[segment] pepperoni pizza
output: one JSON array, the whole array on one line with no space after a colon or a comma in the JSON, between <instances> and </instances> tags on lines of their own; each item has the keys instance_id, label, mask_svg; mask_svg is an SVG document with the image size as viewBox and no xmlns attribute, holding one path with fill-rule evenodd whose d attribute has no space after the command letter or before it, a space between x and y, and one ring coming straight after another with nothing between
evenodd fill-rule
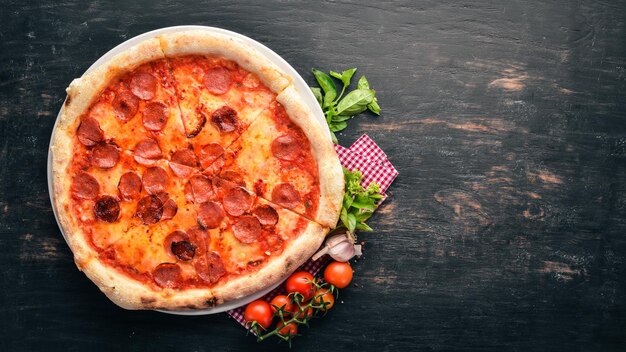
<instances>
[{"instance_id":1,"label":"pepperoni pizza","mask_svg":"<svg viewBox=\"0 0 626 352\"><path fill-rule=\"evenodd\" d=\"M344 187L341 167L327 133L310 112L291 83L291 78L254 49L234 38L202 31L189 31L165 35L145 41L116 56L107 63L71 83L52 140L54 206L79 268L113 301L124 308L184 310L208 308L248 295L279 281L310 257L318 248L329 229L335 225L339 216Z\"/></svg>"}]
</instances>

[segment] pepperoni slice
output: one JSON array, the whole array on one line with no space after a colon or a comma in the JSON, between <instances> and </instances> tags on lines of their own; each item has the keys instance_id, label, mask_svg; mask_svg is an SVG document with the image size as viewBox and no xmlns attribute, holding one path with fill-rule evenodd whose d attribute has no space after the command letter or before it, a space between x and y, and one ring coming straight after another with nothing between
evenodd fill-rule
<instances>
[{"instance_id":1,"label":"pepperoni slice","mask_svg":"<svg viewBox=\"0 0 626 352\"><path fill-rule=\"evenodd\" d=\"M194 258L196 247L188 241L180 241L178 242L173 242L171 246L171 251L179 260L184 261L188 261Z\"/></svg>"},{"instance_id":2,"label":"pepperoni slice","mask_svg":"<svg viewBox=\"0 0 626 352\"><path fill-rule=\"evenodd\" d=\"M212 284L216 282L226 273L223 261L218 253L211 251L204 256L197 258L194 262L194 267L198 276L207 283Z\"/></svg>"},{"instance_id":3,"label":"pepperoni slice","mask_svg":"<svg viewBox=\"0 0 626 352\"><path fill-rule=\"evenodd\" d=\"M162 157L162 153L160 148L157 142L153 139L144 139L138 143L135 147L134 152L134 159L140 164L148 166L153 164Z\"/></svg>"},{"instance_id":4,"label":"pepperoni slice","mask_svg":"<svg viewBox=\"0 0 626 352\"><path fill-rule=\"evenodd\" d=\"M74 197L82 199L94 199L98 196L100 187L98 181L94 177L89 174L85 172L79 172L73 179L71 190Z\"/></svg>"},{"instance_id":5,"label":"pepperoni slice","mask_svg":"<svg viewBox=\"0 0 626 352\"><path fill-rule=\"evenodd\" d=\"M119 160L119 151L115 145L103 143L98 143L92 150L92 159L95 165L101 168L106 169L111 168L116 165Z\"/></svg>"},{"instance_id":6,"label":"pepperoni slice","mask_svg":"<svg viewBox=\"0 0 626 352\"><path fill-rule=\"evenodd\" d=\"M152 274L155 282L160 286L166 288L174 288L180 285L181 277L181 269L177 264L173 263L160 263L154 270Z\"/></svg>"},{"instance_id":7,"label":"pepperoni slice","mask_svg":"<svg viewBox=\"0 0 626 352\"><path fill-rule=\"evenodd\" d=\"M144 188L148 194L156 194L160 192L164 192L166 188L168 183L169 177L166 171L162 168L158 166L154 166L145 170L142 177L142 183Z\"/></svg>"},{"instance_id":8,"label":"pepperoni slice","mask_svg":"<svg viewBox=\"0 0 626 352\"><path fill-rule=\"evenodd\" d=\"M183 190L185 197L186 202L189 203L193 203L194 201L192 186L190 181L189 181L184 185Z\"/></svg>"},{"instance_id":9,"label":"pepperoni slice","mask_svg":"<svg viewBox=\"0 0 626 352\"><path fill-rule=\"evenodd\" d=\"M218 158L211 164L206 168L202 171L206 174L210 175L214 175L218 173L224 165L225 161L225 160L224 156L221 156Z\"/></svg>"},{"instance_id":10,"label":"pepperoni slice","mask_svg":"<svg viewBox=\"0 0 626 352\"><path fill-rule=\"evenodd\" d=\"M212 180L212 184L214 188L215 192L222 191L222 192L226 192L232 188L237 186L219 177L213 177Z\"/></svg>"},{"instance_id":11,"label":"pepperoni slice","mask_svg":"<svg viewBox=\"0 0 626 352\"><path fill-rule=\"evenodd\" d=\"M163 204L169 200L169 195L167 192L163 191L160 191L154 194L154 195L158 197L159 199Z\"/></svg>"},{"instance_id":12,"label":"pepperoni slice","mask_svg":"<svg viewBox=\"0 0 626 352\"><path fill-rule=\"evenodd\" d=\"M272 226L276 224L279 220L279 216L277 212L274 208L269 205L259 205L252 210L252 214L257 218L262 225L268 226Z\"/></svg>"},{"instance_id":13,"label":"pepperoni slice","mask_svg":"<svg viewBox=\"0 0 626 352\"><path fill-rule=\"evenodd\" d=\"M103 140L104 136L99 124L96 120L90 117L85 117L87 118L83 118L77 130L77 137L82 144L88 146L93 146Z\"/></svg>"},{"instance_id":14,"label":"pepperoni slice","mask_svg":"<svg viewBox=\"0 0 626 352\"><path fill-rule=\"evenodd\" d=\"M221 67L217 67L208 70L204 76L204 84L207 89L210 92L216 95L220 95L225 93L229 90L232 83L232 78L229 70L225 68Z\"/></svg>"},{"instance_id":15,"label":"pepperoni slice","mask_svg":"<svg viewBox=\"0 0 626 352\"><path fill-rule=\"evenodd\" d=\"M229 190L228 190L223 199L224 207L227 213L233 216L238 216L242 215L251 207L253 200L253 196L241 187L235 187Z\"/></svg>"},{"instance_id":16,"label":"pepperoni slice","mask_svg":"<svg viewBox=\"0 0 626 352\"><path fill-rule=\"evenodd\" d=\"M272 202L284 207L290 209L294 208L300 204L301 200L300 195L293 185L289 183L282 183L273 188L272 195Z\"/></svg>"},{"instance_id":17,"label":"pepperoni slice","mask_svg":"<svg viewBox=\"0 0 626 352\"><path fill-rule=\"evenodd\" d=\"M163 205L163 213L161 219L163 220L167 220L171 219L176 215L178 208L177 204L174 200L170 198Z\"/></svg>"},{"instance_id":18,"label":"pepperoni slice","mask_svg":"<svg viewBox=\"0 0 626 352\"><path fill-rule=\"evenodd\" d=\"M176 258L176 255L173 253L172 248L172 244L176 242L187 241L189 241L189 237L185 232L178 230L171 232L165 239L164 242L164 248L167 254L173 258Z\"/></svg>"},{"instance_id":19,"label":"pepperoni slice","mask_svg":"<svg viewBox=\"0 0 626 352\"><path fill-rule=\"evenodd\" d=\"M170 161L169 166L172 171L177 177L181 178L185 178L192 174L194 172L194 168L184 165L175 163Z\"/></svg>"},{"instance_id":20,"label":"pepperoni slice","mask_svg":"<svg viewBox=\"0 0 626 352\"><path fill-rule=\"evenodd\" d=\"M119 119L125 122L129 120L134 117L138 110L139 103L139 99L134 95L130 92L123 90L125 91L118 91L113 99L112 104L114 110Z\"/></svg>"},{"instance_id":21,"label":"pepperoni slice","mask_svg":"<svg viewBox=\"0 0 626 352\"><path fill-rule=\"evenodd\" d=\"M158 82L157 78L151 74L146 72L138 72L133 75L130 82L130 89L133 94L137 97L143 100L148 100L153 99L155 95Z\"/></svg>"},{"instance_id":22,"label":"pepperoni slice","mask_svg":"<svg viewBox=\"0 0 626 352\"><path fill-rule=\"evenodd\" d=\"M210 200L214 195L213 187L210 181L206 176L202 175L195 175L190 178L189 182L193 198L196 203L204 203Z\"/></svg>"},{"instance_id":23,"label":"pepperoni slice","mask_svg":"<svg viewBox=\"0 0 626 352\"><path fill-rule=\"evenodd\" d=\"M199 156L200 162L200 166L204 169L208 167L224 153L224 148L220 145L216 143L212 143L205 145L200 149Z\"/></svg>"},{"instance_id":24,"label":"pepperoni slice","mask_svg":"<svg viewBox=\"0 0 626 352\"><path fill-rule=\"evenodd\" d=\"M246 244L253 243L257 241L261 233L261 225L259 221L255 216L246 215L238 218L236 223L232 227L233 233L236 238L241 242Z\"/></svg>"},{"instance_id":25,"label":"pepperoni slice","mask_svg":"<svg viewBox=\"0 0 626 352\"><path fill-rule=\"evenodd\" d=\"M285 134L276 138L271 144L271 151L274 156L279 159L290 161L296 160L298 156L301 146L296 138L289 134Z\"/></svg>"},{"instance_id":26,"label":"pepperoni slice","mask_svg":"<svg viewBox=\"0 0 626 352\"><path fill-rule=\"evenodd\" d=\"M122 175L118 184L118 190L123 200L134 200L138 198L140 194L141 190L141 178L134 172L130 171Z\"/></svg>"},{"instance_id":27,"label":"pepperoni slice","mask_svg":"<svg viewBox=\"0 0 626 352\"><path fill-rule=\"evenodd\" d=\"M210 119L211 123L222 133L226 133L234 131L237 125L237 112L229 106L222 106L213 112Z\"/></svg>"},{"instance_id":28,"label":"pepperoni slice","mask_svg":"<svg viewBox=\"0 0 626 352\"><path fill-rule=\"evenodd\" d=\"M196 248L196 257L202 256L205 254L207 247L207 243L211 242L210 241L209 233L199 227L194 227L186 231L189 237L189 242L193 244Z\"/></svg>"},{"instance_id":29,"label":"pepperoni slice","mask_svg":"<svg viewBox=\"0 0 626 352\"><path fill-rule=\"evenodd\" d=\"M161 218L163 213L163 204L157 196L151 195L143 198L138 202L135 216L139 218L145 225L153 224L157 223Z\"/></svg>"},{"instance_id":30,"label":"pepperoni slice","mask_svg":"<svg viewBox=\"0 0 626 352\"><path fill-rule=\"evenodd\" d=\"M198 162L197 158L194 153L192 149L180 149L172 154L169 164L170 168L175 175L181 178L188 177L194 170L194 168L198 166Z\"/></svg>"},{"instance_id":31,"label":"pepperoni slice","mask_svg":"<svg viewBox=\"0 0 626 352\"><path fill-rule=\"evenodd\" d=\"M201 204L199 208L197 219L198 224L204 228L209 229L213 229L219 227L224 217L224 213L221 207L218 203L212 201L208 201L208 202Z\"/></svg>"},{"instance_id":32,"label":"pepperoni slice","mask_svg":"<svg viewBox=\"0 0 626 352\"><path fill-rule=\"evenodd\" d=\"M150 131L161 131L165 126L167 122L169 115L169 109L166 105L161 102L155 102L150 102L145 105L142 112L142 121L145 128Z\"/></svg>"},{"instance_id":33,"label":"pepperoni slice","mask_svg":"<svg viewBox=\"0 0 626 352\"><path fill-rule=\"evenodd\" d=\"M220 177L230 182L239 186L245 186L245 182L243 177L240 173L230 170L226 170L220 174Z\"/></svg>"},{"instance_id":34,"label":"pepperoni slice","mask_svg":"<svg viewBox=\"0 0 626 352\"><path fill-rule=\"evenodd\" d=\"M111 223L116 221L119 217L120 209L119 203L117 199L111 196L102 196L95 202L94 207L94 213L97 218L103 221Z\"/></svg>"}]
</instances>

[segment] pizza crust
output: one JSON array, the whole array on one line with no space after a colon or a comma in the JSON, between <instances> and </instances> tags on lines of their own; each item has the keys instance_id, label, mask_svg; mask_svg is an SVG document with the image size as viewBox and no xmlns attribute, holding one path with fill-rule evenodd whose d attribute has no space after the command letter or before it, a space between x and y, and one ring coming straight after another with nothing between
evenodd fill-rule
<instances>
[{"instance_id":1,"label":"pizza crust","mask_svg":"<svg viewBox=\"0 0 626 352\"><path fill-rule=\"evenodd\" d=\"M213 55L222 56L235 62L244 69L258 76L262 82L276 94L282 92L285 88L291 84L291 77L286 74L255 49L236 38L216 33L199 30L192 30L161 35L159 38L162 49L166 57L173 57L185 55Z\"/></svg>"},{"instance_id":2,"label":"pizza crust","mask_svg":"<svg viewBox=\"0 0 626 352\"><path fill-rule=\"evenodd\" d=\"M288 87L281 93L277 97L277 101L282 104L290 119L296 123L302 130L305 134L310 142L314 158L316 159L319 173L320 191L320 201L317 214L313 220L326 227L334 228L338 221L342 205L344 189L345 189L343 171L337 155L328 134L321 125L315 118L309 108L303 101L296 88L293 85Z\"/></svg>"},{"instance_id":3,"label":"pizza crust","mask_svg":"<svg viewBox=\"0 0 626 352\"><path fill-rule=\"evenodd\" d=\"M291 241L279 256L271 258L269 262L262 268L258 271L247 274L234 279L227 282L223 285L213 287L212 291L218 304L247 296L282 281L311 257L321 245L325 237L328 232L328 228L325 228L316 223L310 222L305 231L298 237L296 241Z\"/></svg>"},{"instance_id":4,"label":"pizza crust","mask_svg":"<svg viewBox=\"0 0 626 352\"><path fill-rule=\"evenodd\" d=\"M213 307L248 295L281 281L314 254L321 244L329 229L337 223L343 195L343 174L336 154L326 133L303 102L293 86L289 77L258 52L240 41L229 37L200 31L191 31L169 34L142 42L115 56L108 62L80 78L73 80L67 90L67 96L56 124L49 152L52 158L52 170L54 207L61 228L73 253L77 267L91 279L109 299L122 308L131 309L193 310ZM278 95L277 99L285 108L291 119L300 126L310 140L313 152L319 166L321 196L318 215L315 220L320 224L310 223L296 241L291 241L280 255L272 258L264 267L255 272L221 283L211 288L177 290L173 289L154 289L149 285L136 280L99 260L98 254L86 240L86 235L71 215L70 189L72 180L67 171L72 160L75 135L80 119L111 81L120 75L150 61L186 54L219 54L236 62L245 69L256 74L262 82Z\"/></svg>"}]
</instances>

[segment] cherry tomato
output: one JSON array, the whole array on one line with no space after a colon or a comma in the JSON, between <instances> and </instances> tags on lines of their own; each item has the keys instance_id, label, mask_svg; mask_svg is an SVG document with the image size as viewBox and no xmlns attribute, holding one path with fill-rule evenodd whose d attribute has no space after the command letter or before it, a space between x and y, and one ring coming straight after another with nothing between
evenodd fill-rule
<instances>
[{"instance_id":1,"label":"cherry tomato","mask_svg":"<svg viewBox=\"0 0 626 352\"><path fill-rule=\"evenodd\" d=\"M294 321L290 323L285 325L281 325L284 324L280 322L277 324L277 328L279 328L279 334L286 336L292 336L296 335L297 331L297 326Z\"/></svg>"},{"instance_id":2,"label":"cherry tomato","mask_svg":"<svg viewBox=\"0 0 626 352\"><path fill-rule=\"evenodd\" d=\"M307 301L311 299L313 295L313 285L312 283L314 279L310 273L304 271L300 271L293 274L287 279L286 284L286 288L289 293L299 292L303 297L303 301Z\"/></svg>"},{"instance_id":3,"label":"cherry tomato","mask_svg":"<svg viewBox=\"0 0 626 352\"><path fill-rule=\"evenodd\" d=\"M335 302L335 298L333 294L327 289L322 289L318 291L317 291L315 295L315 304L320 305L324 305L323 311L324 310L329 310L333 307Z\"/></svg>"},{"instance_id":4,"label":"cherry tomato","mask_svg":"<svg viewBox=\"0 0 626 352\"><path fill-rule=\"evenodd\" d=\"M352 279L353 275L353 271L349 263L345 262L338 262L336 261L329 264L326 268L324 272L324 280L338 288L344 288L348 286Z\"/></svg>"},{"instance_id":5,"label":"cherry tomato","mask_svg":"<svg viewBox=\"0 0 626 352\"><path fill-rule=\"evenodd\" d=\"M294 314L298 319L302 319L306 317L307 318L312 316L313 314L313 309L310 307L309 307L305 309L307 310L301 311L299 312ZM296 307L296 311L298 310Z\"/></svg>"},{"instance_id":6,"label":"cherry tomato","mask_svg":"<svg viewBox=\"0 0 626 352\"><path fill-rule=\"evenodd\" d=\"M244 318L246 322L251 322L255 321L261 326L266 329L270 327L272 323L273 314L270 305L265 301L261 300L257 300L248 304L244 312Z\"/></svg>"},{"instance_id":7,"label":"cherry tomato","mask_svg":"<svg viewBox=\"0 0 626 352\"><path fill-rule=\"evenodd\" d=\"M278 295L271 300L270 304L272 312L275 313L278 307L278 309L282 308L284 314L288 314L292 312L293 310L293 306L291 302L291 299L285 295Z\"/></svg>"}]
</instances>

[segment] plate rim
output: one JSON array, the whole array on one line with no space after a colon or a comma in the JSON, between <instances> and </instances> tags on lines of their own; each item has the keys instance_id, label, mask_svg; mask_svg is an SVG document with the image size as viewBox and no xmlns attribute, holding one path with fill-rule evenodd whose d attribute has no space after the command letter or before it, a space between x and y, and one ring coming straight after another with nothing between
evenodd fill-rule
<instances>
[{"instance_id":1,"label":"plate rim","mask_svg":"<svg viewBox=\"0 0 626 352\"><path fill-rule=\"evenodd\" d=\"M324 115L315 97L302 77L285 59L263 44L245 35L229 30L217 27L198 25L178 25L148 31L128 39L109 50L88 67L81 76L86 74L108 61L117 54L142 41L153 38L164 33L173 33L191 30L203 30L233 37L241 40L254 48L284 71L294 79L292 83L319 122L327 133L328 141L331 142L329 130L325 121ZM168 314L188 316L207 315L220 313L240 307L267 294L280 285L281 281L255 293L224 304L214 308L185 311L155 310L155 311ZM48 148L47 165L47 173L48 191L52 209L59 230L67 244L67 239L64 231L60 224L54 202L54 193L52 187L52 156L51 149L61 112L60 108L54 123Z\"/></svg>"}]
</instances>

